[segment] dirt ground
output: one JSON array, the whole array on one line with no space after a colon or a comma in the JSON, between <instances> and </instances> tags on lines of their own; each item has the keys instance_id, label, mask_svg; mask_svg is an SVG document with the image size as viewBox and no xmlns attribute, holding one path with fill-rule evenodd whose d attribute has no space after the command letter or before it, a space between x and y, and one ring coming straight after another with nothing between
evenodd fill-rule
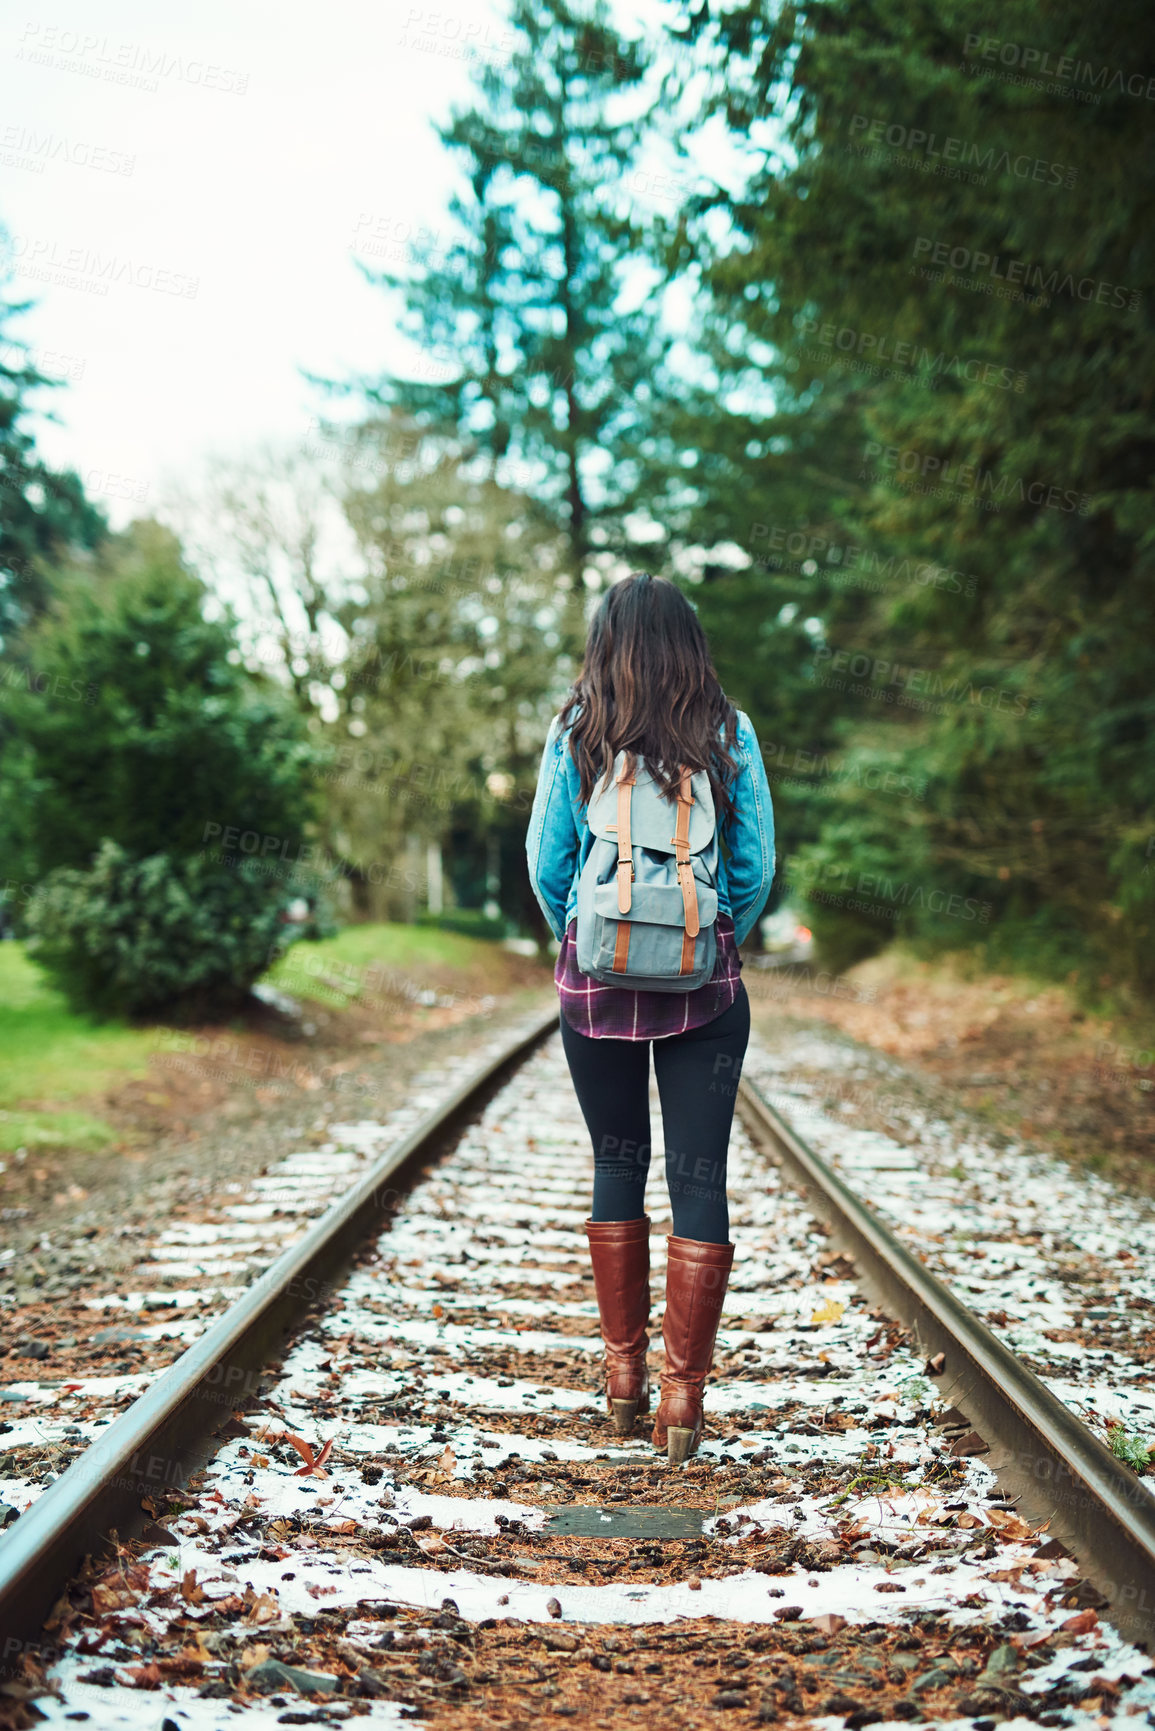
<instances>
[{"instance_id":1,"label":"dirt ground","mask_svg":"<svg viewBox=\"0 0 1155 1731\"><path fill-rule=\"evenodd\" d=\"M969 979L961 966L921 963L895 950L860 965L838 980L805 966L767 974L749 966L745 971L755 1028L771 1039L787 1023L799 1028L823 1022L900 1061L911 1077L938 1095L939 1108L950 1105L980 1120L988 1130L1066 1158L1135 1191L1155 1193L1152 1131L1155 1127L1155 1035L1086 1013L1067 991L1004 975Z\"/></svg>"},{"instance_id":2,"label":"dirt ground","mask_svg":"<svg viewBox=\"0 0 1155 1731\"><path fill-rule=\"evenodd\" d=\"M403 994L383 994L338 1010L307 1000L298 1019L255 1002L249 1014L223 1026L159 1029L147 1077L119 1083L90 1104L117 1132L117 1141L98 1150L54 1149L10 1157L0 1175L0 1233L13 1254L0 1271L0 1301L29 1303L96 1288L138 1259L139 1241L165 1226L177 1207L232 1181L251 1179L289 1147L323 1141L328 1123L377 1119L395 1108L418 1073L460 1057L551 996L548 970L530 960L495 949L492 967L475 979L431 969L418 985L446 1001L426 1006Z\"/></svg>"},{"instance_id":3,"label":"dirt ground","mask_svg":"<svg viewBox=\"0 0 1155 1731\"><path fill-rule=\"evenodd\" d=\"M330 1121L379 1117L426 1065L464 1053L495 1028L553 994L545 966L496 950L490 970L474 979L428 977L419 983L450 1000L432 1007L392 994L337 1010L309 1001L297 1021L255 1004L249 1017L228 1026L159 1031L148 1077L120 1084L94 1104L119 1133L116 1143L99 1151L51 1150L13 1158L0 1174L0 1224L20 1274L0 1270L0 1294L31 1283L26 1300L82 1286L96 1235L101 1238L100 1272L111 1272L109 1234L125 1239L125 1259L134 1257L132 1243L194 1189L256 1174L290 1137L319 1138ZM744 970L756 1029L770 1040L785 1027L824 1023L900 1061L938 1110L962 1110L994 1132L1036 1145L1145 1193L1155 1193L1155 1039L1086 1014L1065 991L1008 977L969 978L946 963L925 964L891 951L836 980L810 967L764 972L751 959Z\"/></svg>"}]
</instances>

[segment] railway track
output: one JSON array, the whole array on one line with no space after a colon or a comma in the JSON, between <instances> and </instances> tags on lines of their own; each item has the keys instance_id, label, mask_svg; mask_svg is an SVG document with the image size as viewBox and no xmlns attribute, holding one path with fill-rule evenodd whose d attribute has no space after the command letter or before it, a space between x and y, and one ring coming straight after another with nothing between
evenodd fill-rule
<instances>
[{"instance_id":1,"label":"railway track","mask_svg":"<svg viewBox=\"0 0 1155 1731\"><path fill-rule=\"evenodd\" d=\"M0 1613L11 1724L89 1718L99 1725L192 1731L234 1723L398 1723L416 1713L449 1725L532 1724L545 1715L658 1724L767 1723L989 1722L1017 1715L1054 1724L1130 1724L1155 1706L1155 1677L1145 1653L1155 1601L1155 1506L1144 1485L898 1239L747 1079L732 1151L736 1257L699 1455L671 1471L644 1434L616 1440L601 1407L596 1311L579 1224L586 1214L588 1150L551 1014L516 1037L400 1140L365 1124L334 1128L327 1156L352 1186L120 1416L112 1419L0 1540ZM669 1221L653 1179L655 1340ZM90 1393L64 1385L51 1404L58 1427Z\"/></svg>"}]
</instances>

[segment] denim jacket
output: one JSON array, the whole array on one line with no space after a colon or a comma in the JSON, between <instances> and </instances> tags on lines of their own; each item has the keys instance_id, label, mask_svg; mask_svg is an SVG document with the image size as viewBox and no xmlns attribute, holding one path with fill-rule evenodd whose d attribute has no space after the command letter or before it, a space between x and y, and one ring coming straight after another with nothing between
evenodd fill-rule
<instances>
[{"instance_id":1,"label":"denim jacket","mask_svg":"<svg viewBox=\"0 0 1155 1731\"><path fill-rule=\"evenodd\" d=\"M587 805L580 800L579 773L568 746L568 729L563 733L555 715L546 740L527 835L526 849L531 885L553 934L560 941L576 912L578 876L595 838L585 821ZM771 797L760 749L751 721L743 711L737 711L737 740L732 753L738 765L738 775L730 790L735 810L719 832L730 854L728 860L720 849L717 886L719 913L731 915L738 944L746 938L768 898L774 873L774 824Z\"/></svg>"}]
</instances>

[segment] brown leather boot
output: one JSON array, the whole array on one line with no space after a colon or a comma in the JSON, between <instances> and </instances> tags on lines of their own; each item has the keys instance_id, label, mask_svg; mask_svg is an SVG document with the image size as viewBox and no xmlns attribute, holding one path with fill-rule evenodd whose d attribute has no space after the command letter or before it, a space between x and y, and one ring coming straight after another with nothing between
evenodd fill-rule
<instances>
[{"instance_id":1,"label":"brown leather boot","mask_svg":"<svg viewBox=\"0 0 1155 1731\"><path fill-rule=\"evenodd\" d=\"M623 1222L586 1222L602 1336L605 1346L605 1381L608 1409L616 1434L629 1434L639 1411L648 1413L650 1406L648 1373L645 1358L649 1342L646 1330L650 1311L649 1266L650 1216Z\"/></svg>"},{"instance_id":2,"label":"brown leather boot","mask_svg":"<svg viewBox=\"0 0 1155 1731\"><path fill-rule=\"evenodd\" d=\"M705 1378L712 1365L714 1348L735 1247L671 1236L667 1238L668 1252L665 1313L663 1327L666 1367L661 1376L661 1395L652 1436L654 1447L667 1449L669 1464L680 1464L697 1451L703 1427L703 1395Z\"/></svg>"}]
</instances>

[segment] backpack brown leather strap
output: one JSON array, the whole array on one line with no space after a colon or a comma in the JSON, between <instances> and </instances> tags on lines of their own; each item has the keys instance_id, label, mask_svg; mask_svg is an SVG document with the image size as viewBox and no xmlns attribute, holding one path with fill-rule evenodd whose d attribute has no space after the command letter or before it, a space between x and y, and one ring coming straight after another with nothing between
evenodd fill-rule
<instances>
[{"instance_id":1,"label":"backpack brown leather strap","mask_svg":"<svg viewBox=\"0 0 1155 1731\"><path fill-rule=\"evenodd\" d=\"M690 959L687 966L687 943L683 945L681 973L692 971L693 941L701 929L696 884L690 859L689 836L691 810L693 803L691 788L691 771L683 766L677 800L677 816L675 834L671 839L674 845L678 878L682 892L685 922L685 930Z\"/></svg>"},{"instance_id":2,"label":"backpack brown leather strap","mask_svg":"<svg viewBox=\"0 0 1155 1731\"><path fill-rule=\"evenodd\" d=\"M633 874L631 828L631 800L635 777L632 773L628 778L623 775L618 780L617 836L618 848L617 881L617 895L619 912L624 915L629 913L631 905L631 889ZM615 956L615 969L618 964Z\"/></svg>"},{"instance_id":3,"label":"backpack brown leather strap","mask_svg":"<svg viewBox=\"0 0 1155 1731\"><path fill-rule=\"evenodd\" d=\"M631 927L630 921L623 920L618 922L612 966L613 971L624 972L627 966Z\"/></svg>"}]
</instances>

